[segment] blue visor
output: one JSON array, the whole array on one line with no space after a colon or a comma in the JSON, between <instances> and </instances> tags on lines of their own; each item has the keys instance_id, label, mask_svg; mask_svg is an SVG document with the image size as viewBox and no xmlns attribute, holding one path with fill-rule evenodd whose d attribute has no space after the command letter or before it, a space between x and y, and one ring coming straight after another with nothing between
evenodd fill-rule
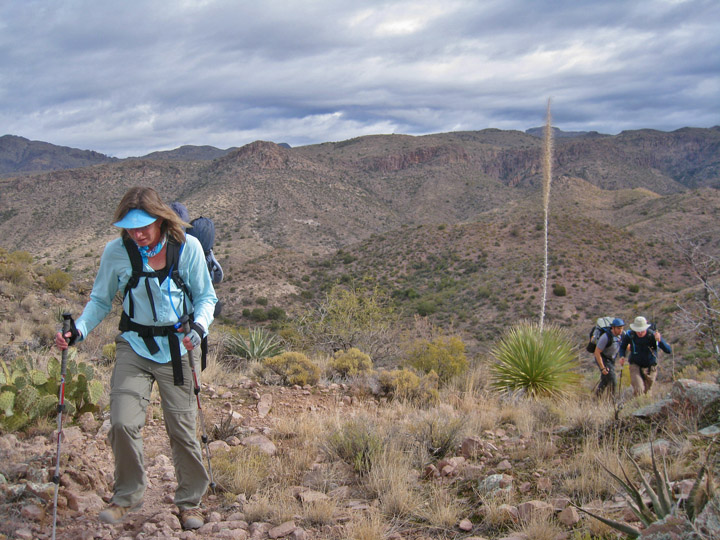
<instances>
[{"instance_id":1,"label":"blue visor","mask_svg":"<svg viewBox=\"0 0 720 540\"><path fill-rule=\"evenodd\" d=\"M128 211L120 221L114 223L113 225L120 228L131 229L144 227L151 224L157 220L158 218L150 214L144 210L135 208Z\"/></svg>"}]
</instances>

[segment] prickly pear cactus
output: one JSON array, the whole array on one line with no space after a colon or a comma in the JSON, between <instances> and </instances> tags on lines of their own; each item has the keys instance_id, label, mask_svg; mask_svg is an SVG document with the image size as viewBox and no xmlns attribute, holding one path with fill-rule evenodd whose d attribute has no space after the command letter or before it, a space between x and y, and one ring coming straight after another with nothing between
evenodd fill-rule
<instances>
[{"instance_id":1,"label":"prickly pear cactus","mask_svg":"<svg viewBox=\"0 0 720 540\"><path fill-rule=\"evenodd\" d=\"M27 414L32 418L31 412L37 404L39 397L39 392L35 387L27 385L18 391L15 401L15 409L23 412Z\"/></svg>"},{"instance_id":2,"label":"prickly pear cactus","mask_svg":"<svg viewBox=\"0 0 720 540\"><path fill-rule=\"evenodd\" d=\"M56 358L50 358L45 372L27 365L23 359L16 359L10 366L0 358L0 426L3 430L14 431L26 428L40 418L56 413L61 379L61 364ZM65 414L69 417L86 412L98 412L99 403L104 393L104 387L101 381L94 380L95 372L92 366L75 360L73 349L66 366L65 387Z\"/></svg>"},{"instance_id":3,"label":"prickly pear cactus","mask_svg":"<svg viewBox=\"0 0 720 540\"><path fill-rule=\"evenodd\" d=\"M6 416L12 416L15 402L15 393L6 389L5 391L0 392L0 414L4 414Z\"/></svg>"}]
</instances>

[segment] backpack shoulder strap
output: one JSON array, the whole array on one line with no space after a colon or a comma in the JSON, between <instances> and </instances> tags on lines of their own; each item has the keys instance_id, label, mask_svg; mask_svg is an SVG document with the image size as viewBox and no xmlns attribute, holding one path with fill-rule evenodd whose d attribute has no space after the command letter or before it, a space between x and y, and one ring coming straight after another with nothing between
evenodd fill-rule
<instances>
[{"instance_id":1,"label":"backpack shoulder strap","mask_svg":"<svg viewBox=\"0 0 720 540\"><path fill-rule=\"evenodd\" d=\"M179 266L180 258L185 246L185 243L178 243L174 238L169 238L167 243L166 260L166 268L171 278L179 289L182 290L185 295L192 304L192 293L182 278L179 271Z\"/></svg>"}]
</instances>

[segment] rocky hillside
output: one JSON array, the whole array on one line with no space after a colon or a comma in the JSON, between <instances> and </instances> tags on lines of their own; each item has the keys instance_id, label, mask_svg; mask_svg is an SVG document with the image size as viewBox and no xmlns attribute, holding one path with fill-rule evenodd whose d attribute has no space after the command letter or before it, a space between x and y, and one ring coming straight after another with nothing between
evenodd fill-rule
<instances>
[{"instance_id":1,"label":"rocky hillside","mask_svg":"<svg viewBox=\"0 0 720 540\"><path fill-rule=\"evenodd\" d=\"M435 322L453 324L481 342L511 321L536 313L540 297L542 253L542 212L539 195L541 139L527 133L491 130L422 136L380 135L295 148L258 141L211 160L132 159L42 174L31 174L0 180L0 248L29 250L37 260L72 271L78 290L89 290L103 244L118 233L108 224L119 198L132 185L152 185L168 201L179 200L188 206L192 216L211 216L217 225L217 253L226 271L226 281L218 289L233 321L260 296L291 313L302 312L308 300L318 299L332 282L371 278L384 285L407 315L429 307ZM631 319L640 311L667 324L676 305L697 283L670 248L671 237L716 227L720 203L717 192L720 130L688 128L669 133L644 130L612 136L557 139L550 221L550 283L564 288L564 296L552 296L548 317L564 325L583 327L599 313L612 312Z\"/></svg>"},{"instance_id":2,"label":"rocky hillside","mask_svg":"<svg viewBox=\"0 0 720 540\"><path fill-rule=\"evenodd\" d=\"M40 141L31 141L25 138L11 135L0 136L0 176L12 173L25 173L92 166L97 164L115 161L115 159L93 151L59 146Z\"/></svg>"}]
</instances>

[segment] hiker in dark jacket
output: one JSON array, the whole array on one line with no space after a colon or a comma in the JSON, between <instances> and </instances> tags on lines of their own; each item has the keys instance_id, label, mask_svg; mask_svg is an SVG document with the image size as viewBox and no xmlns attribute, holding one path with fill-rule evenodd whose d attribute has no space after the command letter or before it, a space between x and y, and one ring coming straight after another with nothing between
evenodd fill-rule
<instances>
[{"instance_id":1,"label":"hiker in dark jacket","mask_svg":"<svg viewBox=\"0 0 720 540\"><path fill-rule=\"evenodd\" d=\"M609 389L610 395L614 397L616 389L615 361L619 354L623 330L625 324L623 320L619 318L612 319L610 327L610 332L603 332L597 342L594 354L597 364L601 372L601 378L596 391L596 396L601 397L605 390ZM624 357L621 360L621 368L624 362Z\"/></svg>"},{"instance_id":2,"label":"hiker in dark jacket","mask_svg":"<svg viewBox=\"0 0 720 540\"><path fill-rule=\"evenodd\" d=\"M117 291L125 291L119 334L116 338L116 359L110 385L110 431L108 436L115 460L114 491L111 504L98 514L101 521L112 524L121 521L127 513L141 504L148 481L144 466L142 431L153 385L157 383L177 479L174 500L180 511L180 522L184 529L197 529L205 523L199 504L209 484L196 433L197 406L186 352L199 348L213 318L213 311L217 298L208 272L202 247L197 239L184 234L183 227L188 227L152 188L134 187L126 193L116 210L113 224L120 229L120 236L106 244L88 304L70 332L56 334L55 344L62 350L84 339L110 313ZM183 313L193 317L192 330L185 335L175 326ZM142 268L142 277L136 277L133 261Z\"/></svg>"},{"instance_id":3,"label":"hiker in dark jacket","mask_svg":"<svg viewBox=\"0 0 720 540\"><path fill-rule=\"evenodd\" d=\"M656 330L648 332L650 325L644 317L638 316L630 326L630 330L623 336L620 349L623 360L630 349L629 364L631 383L636 396L642 393L650 393L651 388L657 376L657 351L658 347L666 353L671 353L671 348L662 338L661 334Z\"/></svg>"}]
</instances>

